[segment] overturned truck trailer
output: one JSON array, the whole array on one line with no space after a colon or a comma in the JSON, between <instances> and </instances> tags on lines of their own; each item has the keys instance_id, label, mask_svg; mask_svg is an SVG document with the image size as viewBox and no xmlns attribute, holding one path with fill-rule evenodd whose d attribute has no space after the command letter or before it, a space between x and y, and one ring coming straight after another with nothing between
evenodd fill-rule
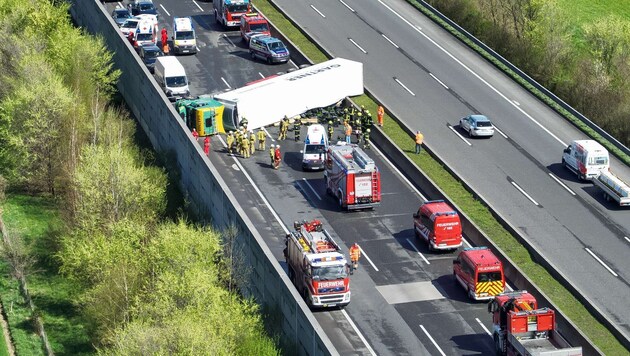
<instances>
[{"instance_id":1,"label":"overturned truck trailer","mask_svg":"<svg viewBox=\"0 0 630 356\"><path fill-rule=\"evenodd\" d=\"M255 129L269 125L279 121L285 116L291 117L302 113L308 110L332 105L347 97L363 94L363 63L340 58L328 61L254 83L250 85L214 96L214 99L224 104L223 122L226 129L236 129L243 118L248 120L248 129Z\"/></svg>"}]
</instances>

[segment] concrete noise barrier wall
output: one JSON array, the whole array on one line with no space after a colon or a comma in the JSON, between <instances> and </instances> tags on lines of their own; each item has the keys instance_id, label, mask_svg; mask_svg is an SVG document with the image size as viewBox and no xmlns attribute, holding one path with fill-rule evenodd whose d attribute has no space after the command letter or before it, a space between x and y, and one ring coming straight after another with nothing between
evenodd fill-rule
<instances>
[{"instance_id":1,"label":"concrete noise barrier wall","mask_svg":"<svg viewBox=\"0 0 630 356\"><path fill-rule=\"evenodd\" d=\"M119 90L156 150L172 159L180 177L180 187L190 202L191 209L200 217L208 219L219 231L232 226L237 227L236 248L243 251L244 258L251 270L243 294L247 297L253 297L267 312L273 312L281 330L281 337L286 353L301 355L325 355L336 354L334 347L294 288L279 264L214 167L193 139L164 94L127 41L122 35L100 2L95 0L71 0L70 13L75 23L94 35L101 36L114 55L115 67L123 72L118 84Z\"/></svg>"}]
</instances>

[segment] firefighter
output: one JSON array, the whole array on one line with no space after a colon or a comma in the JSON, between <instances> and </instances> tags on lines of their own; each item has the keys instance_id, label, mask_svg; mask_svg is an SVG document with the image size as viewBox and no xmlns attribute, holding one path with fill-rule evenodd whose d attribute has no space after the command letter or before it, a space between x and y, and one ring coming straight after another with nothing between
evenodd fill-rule
<instances>
[{"instance_id":1,"label":"firefighter","mask_svg":"<svg viewBox=\"0 0 630 356\"><path fill-rule=\"evenodd\" d=\"M364 118L365 125L365 129L370 128L372 127L373 123L373 119L371 114L369 110L366 110Z\"/></svg>"},{"instance_id":2,"label":"firefighter","mask_svg":"<svg viewBox=\"0 0 630 356\"><path fill-rule=\"evenodd\" d=\"M279 169L280 164L281 160L281 156L280 145L276 145L276 147L274 153L274 169Z\"/></svg>"},{"instance_id":3,"label":"firefighter","mask_svg":"<svg viewBox=\"0 0 630 356\"><path fill-rule=\"evenodd\" d=\"M169 52L169 51L165 49L165 47L168 43L168 35L167 30L164 26L163 29L161 31L161 43L163 51L165 54Z\"/></svg>"},{"instance_id":4,"label":"firefighter","mask_svg":"<svg viewBox=\"0 0 630 356\"><path fill-rule=\"evenodd\" d=\"M274 159L275 149L273 143L272 145L271 143L269 152L270 160L270 164L273 168L274 163Z\"/></svg>"},{"instance_id":5,"label":"firefighter","mask_svg":"<svg viewBox=\"0 0 630 356\"><path fill-rule=\"evenodd\" d=\"M370 133L370 128L368 128L364 131L363 136L363 147L366 149L370 149L370 143L369 139Z\"/></svg>"},{"instance_id":6,"label":"firefighter","mask_svg":"<svg viewBox=\"0 0 630 356\"><path fill-rule=\"evenodd\" d=\"M204 140L204 153L207 155L209 155L210 143L210 137L208 136L206 136Z\"/></svg>"},{"instance_id":7,"label":"firefighter","mask_svg":"<svg viewBox=\"0 0 630 356\"><path fill-rule=\"evenodd\" d=\"M349 123L350 121L350 114L348 108L344 108L344 113L343 117L344 119L344 123Z\"/></svg>"},{"instance_id":8,"label":"firefighter","mask_svg":"<svg viewBox=\"0 0 630 356\"><path fill-rule=\"evenodd\" d=\"M377 111L377 115L378 125L382 127L383 125L384 110L383 106L380 106L380 104Z\"/></svg>"},{"instance_id":9,"label":"firefighter","mask_svg":"<svg viewBox=\"0 0 630 356\"><path fill-rule=\"evenodd\" d=\"M230 131L226 137L227 149L229 155L233 155L233 147L235 139L233 133L233 131Z\"/></svg>"},{"instance_id":10,"label":"firefighter","mask_svg":"<svg viewBox=\"0 0 630 356\"><path fill-rule=\"evenodd\" d=\"M243 117L240 122L241 126L246 129L248 124L248 120L244 117Z\"/></svg>"},{"instance_id":11,"label":"firefighter","mask_svg":"<svg viewBox=\"0 0 630 356\"><path fill-rule=\"evenodd\" d=\"M301 128L301 119L296 119L294 122L293 126L294 136L294 141L296 141L296 142L300 140Z\"/></svg>"},{"instance_id":12,"label":"firefighter","mask_svg":"<svg viewBox=\"0 0 630 356\"><path fill-rule=\"evenodd\" d=\"M361 250L358 244L354 243L350 248L350 256L352 267L351 265L350 274L352 274L358 267L358 262L360 258L361 254Z\"/></svg>"},{"instance_id":13,"label":"firefighter","mask_svg":"<svg viewBox=\"0 0 630 356\"><path fill-rule=\"evenodd\" d=\"M241 144L240 150L241 148L241 154L243 158L249 158L250 156L249 138L248 137L246 133L242 135Z\"/></svg>"},{"instance_id":14,"label":"firefighter","mask_svg":"<svg viewBox=\"0 0 630 356\"><path fill-rule=\"evenodd\" d=\"M195 140L196 142L199 136L198 133L194 127L192 130L192 133L191 133Z\"/></svg>"},{"instance_id":15,"label":"firefighter","mask_svg":"<svg viewBox=\"0 0 630 356\"><path fill-rule=\"evenodd\" d=\"M355 131L355 133L354 131L356 137L357 143L360 142L361 136L361 130L363 119L363 114L360 112L358 112L355 117L354 123Z\"/></svg>"},{"instance_id":16,"label":"firefighter","mask_svg":"<svg viewBox=\"0 0 630 356\"><path fill-rule=\"evenodd\" d=\"M289 120L287 116L286 116L282 119L280 127L280 134L278 139L281 140L287 139L286 138L286 137L289 125Z\"/></svg>"},{"instance_id":17,"label":"firefighter","mask_svg":"<svg viewBox=\"0 0 630 356\"><path fill-rule=\"evenodd\" d=\"M259 145L259 150L264 151L265 149L266 134L265 133L263 129L261 129L263 128L259 129L258 133L257 133Z\"/></svg>"},{"instance_id":18,"label":"firefighter","mask_svg":"<svg viewBox=\"0 0 630 356\"><path fill-rule=\"evenodd\" d=\"M347 121L344 126L344 130L345 138L346 143L350 144L351 143L352 127Z\"/></svg>"},{"instance_id":19,"label":"firefighter","mask_svg":"<svg viewBox=\"0 0 630 356\"><path fill-rule=\"evenodd\" d=\"M328 135L328 140L331 141L334 132L333 121L328 121L328 129L327 127Z\"/></svg>"},{"instance_id":20,"label":"firefighter","mask_svg":"<svg viewBox=\"0 0 630 356\"><path fill-rule=\"evenodd\" d=\"M249 135L249 142L250 154L253 155L255 154L256 148L256 135L252 131Z\"/></svg>"}]
</instances>

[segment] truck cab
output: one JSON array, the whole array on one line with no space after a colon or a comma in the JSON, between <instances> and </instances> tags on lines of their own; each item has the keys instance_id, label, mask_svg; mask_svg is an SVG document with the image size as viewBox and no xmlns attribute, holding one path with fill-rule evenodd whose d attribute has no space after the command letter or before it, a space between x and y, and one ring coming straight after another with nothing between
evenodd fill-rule
<instances>
[{"instance_id":1,"label":"truck cab","mask_svg":"<svg viewBox=\"0 0 630 356\"><path fill-rule=\"evenodd\" d=\"M323 170L325 167L325 161L326 151L328 147L328 139L324 128L321 124L309 125L304 143L304 147L301 151L302 155L302 170Z\"/></svg>"},{"instance_id":2,"label":"truck cab","mask_svg":"<svg viewBox=\"0 0 630 356\"><path fill-rule=\"evenodd\" d=\"M241 17L251 11L251 4L249 0L213 0L214 13L216 22L221 24L225 27L234 27L239 26Z\"/></svg>"},{"instance_id":3,"label":"truck cab","mask_svg":"<svg viewBox=\"0 0 630 356\"><path fill-rule=\"evenodd\" d=\"M191 17L175 17L173 24L173 51L175 54L190 53L197 53L196 34Z\"/></svg>"},{"instance_id":4,"label":"truck cab","mask_svg":"<svg viewBox=\"0 0 630 356\"><path fill-rule=\"evenodd\" d=\"M256 34L261 34L269 36L271 35L268 21L262 16L257 13L250 13L242 16L240 20L240 33L243 40L247 43L249 43L251 37Z\"/></svg>"},{"instance_id":5,"label":"truck cab","mask_svg":"<svg viewBox=\"0 0 630 356\"><path fill-rule=\"evenodd\" d=\"M285 63L290 59L290 55L289 51L282 41L274 37L263 35L255 35L250 37L249 46L250 55L254 59L259 58L270 64L275 63Z\"/></svg>"},{"instance_id":6,"label":"truck cab","mask_svg":"<svg viewBox=\"0 0 630 356\"><path fill-rule=\"evenodd\" d=\"M600 144L593 140L574 140L564 149L562 157L562 165L576 174L579 180L591 180L597 177L601 171L609 169L609 152Z\"/></svg>"}]
</instances>

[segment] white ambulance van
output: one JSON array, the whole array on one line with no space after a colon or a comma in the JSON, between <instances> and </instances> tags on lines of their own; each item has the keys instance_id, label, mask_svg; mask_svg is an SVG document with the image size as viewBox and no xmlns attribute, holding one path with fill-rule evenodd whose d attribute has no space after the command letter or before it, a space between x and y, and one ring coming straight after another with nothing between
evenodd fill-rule
<instances>
[{"instance_id":1,"label":"white ambulance van","mask_svg":"<svg viewBox=\"0 0 630 356\"><path fill-rule=\"evenodd\" d=\"M190 94L188 83L189 84L184 67L181 64L176 57L170 56L161 56L156 59L154 69L154 73L156 80L160 86L165 92L170 101L175 101L176 99L188 97Z\"/></svg>"},{"instance_id":2,"label":"white ambulance van","mask_svg":"<svg viewBox=\"0 0 630 356\"><path fill-rule=\"evenodd\" d=\"M302 151L302 166L303 170L323 170L324 166L326 153L328 146L328 138L324 127L325 126L318 124L308 126L308 129L304 144L304 147Z\"/></svg>"},{"instance_id":3,"label":"white ambulance van","mask_svg":"<svg viewBox=\"0 0 630 356\"><path fill-rule=\"evenodd\" d=\"M563 151L562 161L562 165L575 173L580 180L591 180L597 177L601 171L608 170L610 165L609 160L609 152L600 144L593 140L575 140Z\"/></svg>"},{"instance_id":4,"label":"white ambulance van","mask_svg":"<svg viewBox=\"0 0 630 356\"><path fill-rule=\"evenodd\" d=\"M173 25L174 32L173 39L173 48L174 54L191 53L197 53L196 35L191 17L175 17Z\"/></svg>"}]
</instances>

